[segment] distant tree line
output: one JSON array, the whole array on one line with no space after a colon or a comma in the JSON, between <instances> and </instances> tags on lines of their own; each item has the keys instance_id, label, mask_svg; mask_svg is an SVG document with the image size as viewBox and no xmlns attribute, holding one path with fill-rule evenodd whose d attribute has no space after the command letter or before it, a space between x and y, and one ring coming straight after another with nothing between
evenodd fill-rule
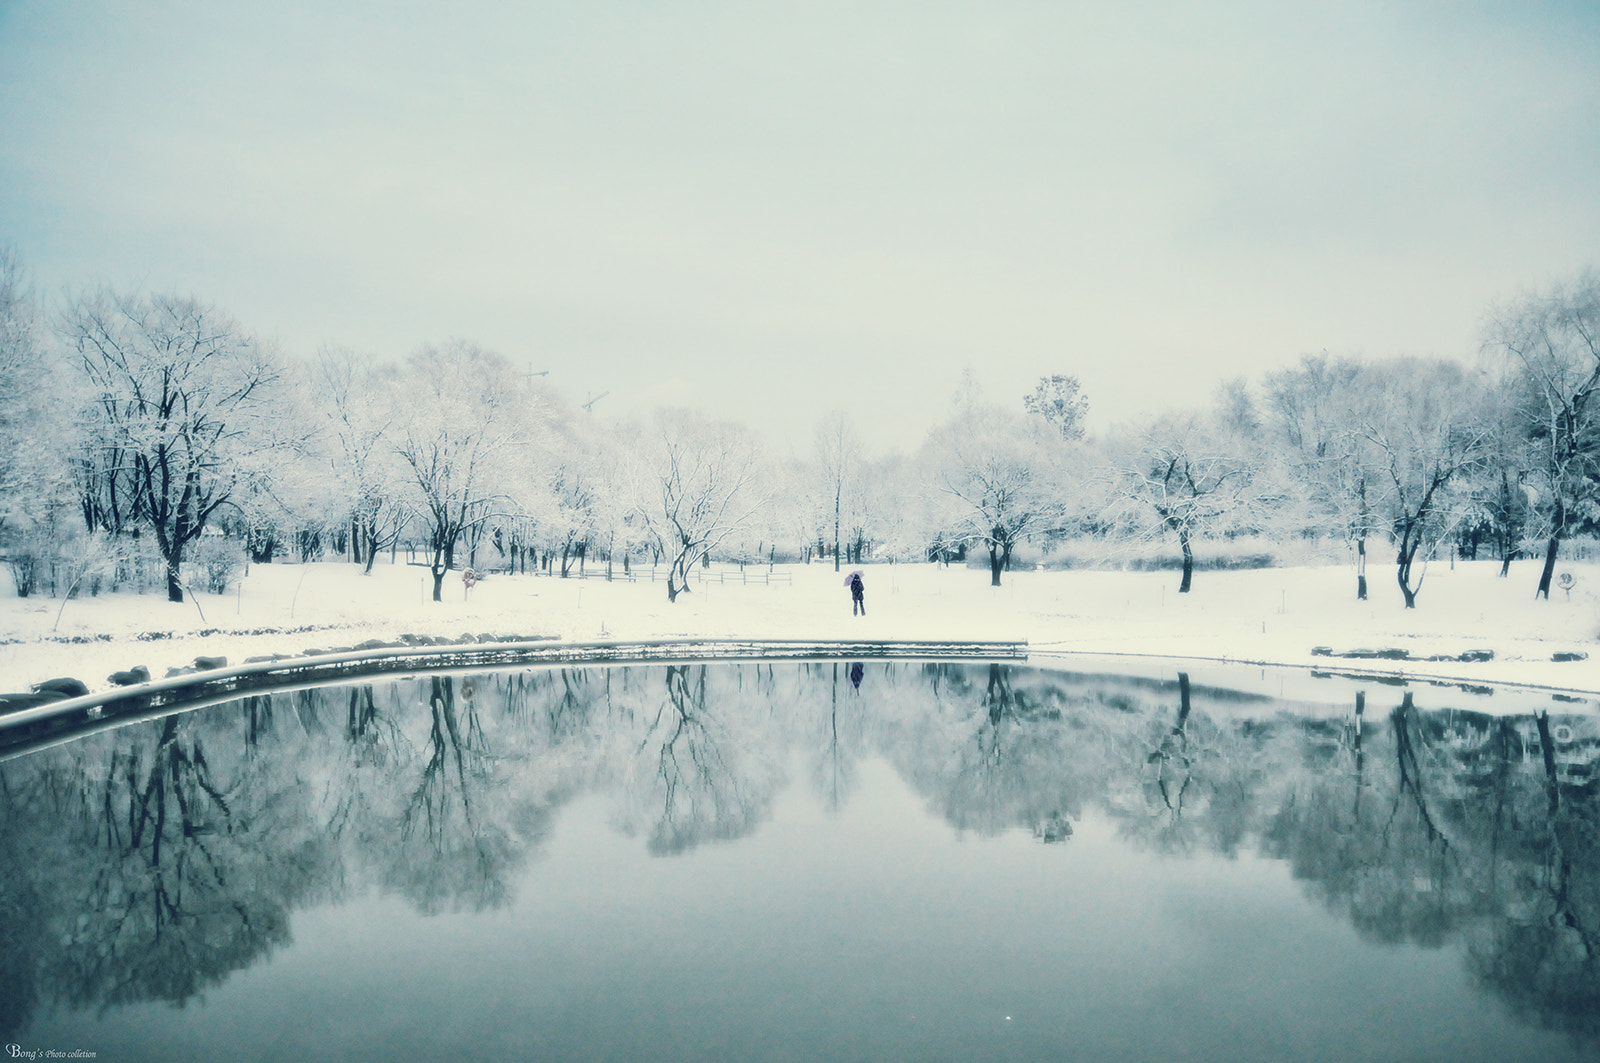
<instances>
[{"instance_id":1,"label":"distant tree line","mask_svg":"<svg viewBox=\"0 0 1600 1063\"><path fill-rule=\"evenodd\" d=\"M190 297L97 289L45 308L14 251L0 248L0 546L20 595L94 593L111 587L162 588L176 602L197 585L221 591L247 563L339 557L369 569L384 553L429 567L437 601L447 572L469 566L569 576L601 563L609 575L642 563L665 568L668 599L688 591L696 563L831 560L836 568L869 560L984 560L997 587L1021 545L1161 543L1176 554L1181 592L1189 591L1200 552L1240 538L1347 542L1359 598L1369 594L1366 561L1374 550L1389 558L1405 606L1414 606L1431 559L1448 550L1470 557L1542 556L1536 594L1548 599L1563 541L1595 532L1600 501L1600 273L1589 271L1491 310L1476 364L1420 356L1368 360L1317 353L1259 379L1223 381L1209 402L1087 434L1088 399L1073 375L1047 375L1019 402L990 402L970 374L915 453L869 457L848 414L833 410L819 420L811 455L775 461L746 426L667 408L645 421L601 426L544 382L467 340L422 346L398 363L331 347L294 360L214 306Z\"/></svg>"}]
</instances>

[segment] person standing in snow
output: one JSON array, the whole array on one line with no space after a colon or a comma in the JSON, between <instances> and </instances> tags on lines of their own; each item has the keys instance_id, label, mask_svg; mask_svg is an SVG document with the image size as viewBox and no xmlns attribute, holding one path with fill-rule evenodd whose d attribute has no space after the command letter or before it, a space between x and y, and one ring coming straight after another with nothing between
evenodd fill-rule
<instances>
[{"instance_id":1,"label":"person standing in snow","mask_svg":"<svg viewBox=\"0 0 1600 1063\"><path fill-rule=\"evenodd\" d=\"M849 578L848 585L851 591L853 606L852 615L865 615L864 596L864 583L860 572L853 572Z\"/></svg>"}]
</instances>

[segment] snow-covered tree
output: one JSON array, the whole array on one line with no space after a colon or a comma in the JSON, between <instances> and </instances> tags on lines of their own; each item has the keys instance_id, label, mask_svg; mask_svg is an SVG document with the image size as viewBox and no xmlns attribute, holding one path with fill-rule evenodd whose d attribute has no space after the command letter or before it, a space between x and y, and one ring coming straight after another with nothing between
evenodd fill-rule
<instances>
[{"instance_id":1,"label":"snow-covered tree","mask_svg":"<svg viewBox=\"0 0 1600 1063\"><path fill-rule=\"evenodd\" d=\"M1486 431L1482 408L1484 397L1479 381L1454 362L1438 359L1396 358L1368 366L1362 374L1363 403L1360 414L1363 434L1371 447L1367 452L1367 478L1374 489L1374 511L1385 520L1396 547L1397 580L1406 608L1414 608L1424 574L1413 566L1419 557L1425 562L1438 545L1452 534L1463 515L1461 483L1483 460Z\"/></svg>"},{"instance_id":2,"label":"snow-covered tree","mask_svg":"<svg viewBox=\"0 0 1600 1063\"><path fill-rule=\"evenodd\" d=\"M1079 381L1076 377L1064 375L1042 376L1034 391L1024 398L1024 407L1027 412L1041 417L1055 428L1065 441L1083 440L1089 404L1086 396L1081 393Z\"/></svg>"},{"instance_id":3,"label":"snow-covered tree","mask_svg":"<svg viewBox=\"0 0 1600 1063\"><path fill-rule=\"evenodd\" d=\"M349 525L350 559L371 571L377 553L395 543L409 517L403 501L405 468L391 440L394 423L402 414L404 397L396 394L397 374L391 367L375 365L345 348L323 348L312 366L312 378L320 403L320 454L339 496L328 519Z\"/></svg>"},{"instance_id":4,"label":"snow-covered tree","mask_svg":"<svg viewBox=\"0 0 1600 1063\"><path fill-rule=\"evenodd\" d=\"M626 568L631 553L648 537L643 522L633 508L631 496L627 488L629 454L637 444L637 426L611 426L602 433L589 426L591 472L595 485L590 519L591 537L606 558L608 580L614 573L614 566L619 562Z\"/></svg>"},{"instance_id":5,"label":"snow-covered tree","mask_svg":"<svg viewBox=\"0 0 1600 1063\"><path fill-rule=\"evenodd\" d=\"M546 528L546 538L559 553L559 574L563 579L569 576L574 565L583 566L591 547L597 538L604 483L602 479L598 448L586 445L586 440L565 450L552 466L548 486L555 504Z\"/></svg>"},{"instance_id":6,"label":"snow-covered tree","mask_svg":"<svg viewBox=\"0 0 1600 1063\"><path fill-rule=\"evenodd\" d=\"M1466 479L1461 488L1468 497L1457 541L1463 557L1476 558L1480 546L1486 539L1501 562L1499 576L1508 576L1512 560L1525 549L1525 536L1534 517L1529 495L1539 496L1539 490L1529 488L1530 473L1529 464L1537 459L1537 450L1529 445L1523 413L1527 404L1517 398L1524 381L1515 378L1498 380L1495 393L1499 398L1484 405L1484 444L1481 463Z\"/></svg>"},{"instance_id":7,"label":"snow-covered tree","mask_svg":"<svg viewBox=\"0 0 1600 1063\"><path fill-rule=\"evenodd\" d=\"M325 435L319 431L324 394L302 364L291 362L285 367L283 380L275 387L270 418L259 418L235 465L236 485L227 505L218 511L216 524L241 542L253 561L264 563L274 560L280 550L297 549L303 559L317 556L328 533L343 526L342 494L337 479L329 474L330 466L324 457Z\"/></svg>"},{"instance_id":8,"label":"snow-covered tree","mask_svg":"<svg viewBox=\"0 0 1600 1063\"><path fill-rule=\"evenodd\" d=\"M433 580L433 601L441 601L444 576L454 566L457 544L464 534L483 527L493 515L495 502L503 496L502 485L494 474L496 466L517 439L519 394L515 376L505 358L471 343L454 340L440 347L423 346L410 357L397 391L410 408L393 426L393 446L406 467L410 504L425 537Z\"/></svg>"},{"instance_id":9,"label":"snow-covered tree","mask_svg":"<svg viewBox=\"0 0 1600 1063\"><path fill-rule=\"evenodd\" d=\"M831 505L834 559L836 572L840 570L840 532L848 504L854 502L862 459L862 447L851 420L845 412L836 410L828 414L817 426L814 438L814 455L822 486L823 502Z\"/></svg>"},{"instance_id":10,"label":"snow-covered tree","mask_svg":"<svg viewBox=\"0 0 1600 1063\"><path fill-rule=\"evenodd\" d=\"M818 544L824 541L825 515L826 508L814 463L791 458L770 463L767 468L769 501L753 519L758 520L765 539L776 546L781 543L785 553L793 548L798 559L809 563Z\"/></svg>"},{"instance_id":11,"label":"snow-covered tree","mask_svg":"<svg viewBox=\"0 0 1600 1063\"><path fill-rule=\"evenodd\" d=\"M969 390L951 419L931 430L917 459L942 504L946 541L983 545L989 553L992 586L998 586L1016 546L1046 529L1061 511L1064 489L1061 478L1065 466L1060 435L1045 422L981 400Z\"/></svg>"},{"instance_id":12,"label":"snow-covered tree","mask_svg":"<svg viewBox=\"0 0 1600 1063\"><path fill-rule=\"evenodd\" d=\"M1219 417L1200 411L1171 413L1125 431L1109 444L1111 496L1105 518L1130 529L1137 538L1153 538L1169 532L1177 537L1182 559L1179 594L1191 591L1195 539L1233 524L1248 523L1254 500L1249 493L1260 463L1258 453Z\"/></svg>"},{"instance_id":13,"label":"snow-covered tree","mask_svg":"<svg viewBox=\"0 0 1600 1063\"><path fill-rule=\"evenodd\" d=\"M525 571L528 555L560 558L559 574L565 577L594 553L609 549L609 528L623 492L621 473L611 467L613 442L606 432L597 429L590 415L573 410L557 393L542 383L527 387L518 411L517 443L497 458L495 475L505 490L492 533L495 546L515 564L520 559Z\"/></svg>"},{"instance_id":14,"label":"snow-covered tree","mask_svg":"<svg viewBox=\"0 0 1600 1063\"><path fill-rule=\"evenodd\" d=\"M669 602L688 590L691 567L740 530L766 500L761 487L760 453L754 436L741 424L709 420L699 413L680 409L659 410L643 439L636 489L637 512L670 561L667 584Z\"/></svg>"},{"instance_id":15,"label":"snow-covered tree","mask_svg":"<svg viewBox=\"0 0 1600 1063\"><path fill-rule=\"evenodd\" d=\"M1578 525L1600 523L1600 414L1595 393L1600 392L1600 273L1590 268L1570 283L1560 283L1497 311L1487 331L1485 345L1510 370L1513 385L1503 396L1515 403L1522 433L1530 446L1530 469L1540 482L1547 539L1545 558L1536 595L1547 598L1561 541Z\"/></svg>"},{"instance_id":16,"label":"snow-covered tree","mask_svg":"<svg viewBox=\"0 0 1600 1063\"><path fill-rule=\"evenodd\" d=\"M166 567L169 601L182 601L181 564L186 546L198 539L217 510L230 501L238 482L240 463L255 447L249 436L263 424L268 390L279 375L275 354L219 309L194 299L168 295L121 295L106 291L77 299L65 312L61 329L93 397L96 477L108 481L113 504L128 507L117 515L118 528L134 521L152 530Z\"/></svg>"},{"instance_id":17,"label":"snow-covered tree","mask_svg":"<svg viewBox=\"0 0 1600 1063\"><path fill-rule=\"evenodd\" d=\"M1370 445L1356 414L1361 398L1361 363L1349 358L1332 358L1325 354L1302 357L1298 366L1267 375L1264 383L1266 443L1278 451L1289 480L1305 506L1309 530L1337 533L1355 545L1357 598L1365 600L1368 592L1365 569L1368 536L1375 528L1368 475L1372 467L1365 454Z\"/></svg>"},{"instance_id":18,"label":"snow-covered tree","mask_svg":"<svg viewBox=\"0 0 1600 1063\"><path fill-rule=\"evenodd\" d=\"M871 540L874 556L903 561L925 561L929 544L937 531L929 514L928 500L920 487L919 478L911 460L898 452L865 462L860 476L860 494L871 503L861 507L862 526L852 532L852 538Z\"/></svg>"},{"instance_id":19,"label":"snow-covered tree","mask_svg":"<svg viewBox=\"0 0 1600 1063\"><path fill-rule=\"evenodd\" d=\"M13 249L0 244L0 541L48 522L51 514L63 504L68 484L67 454L72 448L76 425L61 399L66 386L48 350L39 307L29 289L21 259Z\"/></svg>"}]
</instances>

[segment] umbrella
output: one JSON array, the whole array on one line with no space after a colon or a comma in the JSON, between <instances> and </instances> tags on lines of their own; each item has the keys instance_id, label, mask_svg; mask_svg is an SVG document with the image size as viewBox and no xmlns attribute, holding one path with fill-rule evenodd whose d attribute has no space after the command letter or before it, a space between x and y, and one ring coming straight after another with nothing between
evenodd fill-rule
<instances>
[{"instance_id":1,"label":"umbrella","mask_svg":"<svg viewBox=\"0 0 1600 1063\"><path fill-rule=\"evenodd\" d=\"M856 569L846 576L844 583L847 587L854 580L858 578L862 579L864 585L864 570Z\"/></svg>"}]
</instances>

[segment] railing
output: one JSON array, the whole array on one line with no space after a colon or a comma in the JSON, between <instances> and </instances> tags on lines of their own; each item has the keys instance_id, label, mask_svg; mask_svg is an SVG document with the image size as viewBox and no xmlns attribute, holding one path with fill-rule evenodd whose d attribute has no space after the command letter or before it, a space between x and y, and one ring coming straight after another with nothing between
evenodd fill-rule
<instances>
[{"instance_id":1,"label":"railing","mask_svg":"<svg viewBox=\"0 0 1600 1063\"><path fill-rule=\"evenodd\" d=\"M752 566L748 568L741 566L737 572L725 569L709 572L699 569L692 570L696 582L722 584L791 585L793 580L789 572L778 572L770 568L761 566Z\"/></svg>"},{"instance_id":2,"label":"railing","mask_svg":"<svg viewBox=\"0 0 1600 1063\"><path fill-rule=\"evenodd\" d=\"M666 580L671 566L653 565L634 565L626 572L614 565L609 575L602 564L586 569L570 568L564 577L554 565L550 570L539 568L531 572L514 573L505 568L479 569L480 576L530 575L536 577L581 580L601 580L615 582L662 582ZM691 569L691 580L698 584L792 586L792 575L786 571L778 571L765 563L754 563L747 566L734 567L722 565L710 570L696 566ZM458 576L460 570L452 569Z\"/></svg>"},{"instance_id":3,"label":"railing","mask_svg":"<svg viewBox=\"0 0 1600 1063\"><path fill-rule=\"evenodd\" d=\"M695 584L792 586L792 576L789 572L777 571L763 564L758 564L735 569L723 567L707 570L697 567L691 569L690 578ZM631 566L627 573L614 568L609 577L601 567L584 571L571 570L564 578L556 571L533 573L542 578L556 578L598 580L609 580L615 582L665 582L671 566L654 565L648 566Z\"/></svg>"}]
</instances>

